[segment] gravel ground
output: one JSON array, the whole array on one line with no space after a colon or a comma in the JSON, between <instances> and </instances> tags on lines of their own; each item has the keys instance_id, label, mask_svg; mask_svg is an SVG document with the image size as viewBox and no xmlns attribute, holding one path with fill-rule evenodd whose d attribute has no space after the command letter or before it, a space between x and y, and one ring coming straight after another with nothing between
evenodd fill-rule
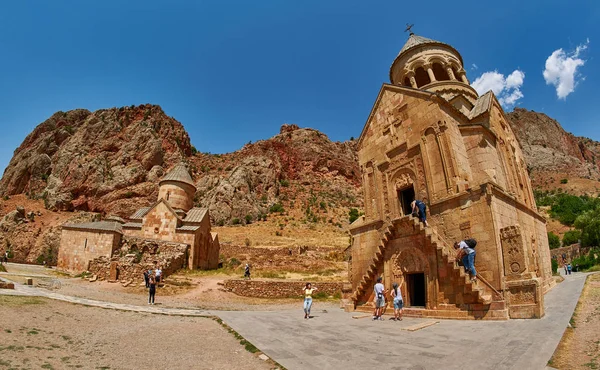
<instances>
[{"instance_id":1,"label":"gravel ground","mask_svg":"<svg viewBox=\"0 0 600 370\"><path fill-rule=\"evenodd\" d=\"M213 319L144 314L88 307L38 298L0 296L0 368L28 369L33 368L58 369L76 368L93 369L140 369L144 368L199 369L272 369L273 365L258 359L256 355L247 351L234 336Z\"/></svg>"}]
</instances>

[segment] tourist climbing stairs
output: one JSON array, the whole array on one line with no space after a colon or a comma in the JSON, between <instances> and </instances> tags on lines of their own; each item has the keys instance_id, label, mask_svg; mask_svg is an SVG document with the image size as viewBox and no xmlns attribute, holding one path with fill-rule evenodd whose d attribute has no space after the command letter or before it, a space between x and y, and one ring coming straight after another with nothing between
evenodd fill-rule
<instances>
[{"instance_id":1,"label":"tourist climbing stairs","mask_svg":"<svg viewBox=\"0 0 600 370\"><path fill-rule=\"evenodd\" d=\"M495 303L497 308L504 311L505 307L502 295L482 277L478 277L479 282L471 282L469 275L455 261L455 252L452 246L446 241L431 227L425 227L417 218L410 216L405 216L386 223L381 229L379 244L366 271L351 297L355 304L366 303L375 282L378 273L382 268L385 251L391 239L393 239L394 230L399 227L412 227L413 231L419 234L436 249L438 256L438 261L446 265L447 277L444 279L451 279L454 284L440 284L440 294L444 295L442 300L446 302L441 305L440 309L474 311L473 306L479 309L475 311L484 311L490 308L491 303ZM459 300L456 293L461 293Z\"/></svg>"}]
</instances>

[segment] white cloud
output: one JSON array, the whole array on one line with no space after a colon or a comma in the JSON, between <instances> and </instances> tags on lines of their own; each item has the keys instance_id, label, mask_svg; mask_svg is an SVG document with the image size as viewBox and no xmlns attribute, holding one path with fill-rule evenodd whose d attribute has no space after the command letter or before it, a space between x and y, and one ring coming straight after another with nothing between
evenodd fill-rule
<instances>
[{"instance_id":1,"label":"white cloud","mask_svg":"<svg viewBox=\"0 0 600 370\"><path fill-rule=\"evenodd\" d=\"M568 53L561 48L556 50L547 58L543 75L547 85L553 85L556 89L557 97L564 100L570 93L574 92L575 88L580 81L585 79L578 74L577 69L585 64L585 60L578 57L582 52L587 49L589 42L589 37L585 43L576 47L575 51Z\"/></svg>"},{"instance_id":2,"label":"white cloud","mask_svg":"<svg viewBox=\"0 0 600 370\"><path fill-rule=\"evenodd\" d=\"M477 65L473 63L472 65L472 69L477 70L478 68L478 66Z\"/></svg>"},{"instance_id":3,"label":"white cloud","mask_svg":"<svg viewBox=\"0 0 600 370\"><path fill-rule=\"evenodd\" d=\"M492 71L486 72L477 78L475 80L471 85L480 95L492 90L497 97L501 105L505 108L509 108L515 105L518 100L524 96L520 89L524 82L525 74L521 70L516 70L506 77L497 71Z\"/></svg>"}]
</instances>

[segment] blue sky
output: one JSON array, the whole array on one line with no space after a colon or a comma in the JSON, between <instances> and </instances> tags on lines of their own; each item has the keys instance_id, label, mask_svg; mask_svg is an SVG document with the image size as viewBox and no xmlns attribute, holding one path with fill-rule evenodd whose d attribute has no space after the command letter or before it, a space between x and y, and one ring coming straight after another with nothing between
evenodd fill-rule
<instances>
[{"instance_id":1,"label":"blue sky","mask_svg":"<svg viewBox=\"0 0 600 370\"><path fill-rule=\"evenodd\" d=\"M388 82L389 67L408 36L404 31L406 22L413 23L417 34L451 44L462 54L469 79L473 81L484 73L498 71L485 86L494 86L510 96L515 90L514 77L524 76L516 87L523 96L515 101L515 105L545 113L556 119L570 132L600 140L600 129L598 47L600 41L600 1L470 1L454 2L431 0L426 3L398 1L170 1L15 1L0 1L0 170L7 165L14 150L34 127L55 112L78 108L95 109L146 103L160 104L166 113L183 123L197 149L204 152L221 153L236 150L248 142L270 137L278 132L281 124L292 123L321 130L333 140L345 140L359 135L382 83ZM543 74L547 59L561 47L564 66L575 59L584 62L576 68L575 89L564 98L558 98L555 86L547 84ZM553 71L555 80L562 72Z\"/></svg>"}]
</instances>

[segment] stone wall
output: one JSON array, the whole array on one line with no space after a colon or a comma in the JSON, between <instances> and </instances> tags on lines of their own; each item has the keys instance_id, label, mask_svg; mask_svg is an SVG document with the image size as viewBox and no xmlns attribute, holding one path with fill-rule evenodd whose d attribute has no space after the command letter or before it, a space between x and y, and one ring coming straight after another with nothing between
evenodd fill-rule
<instances>
[{"instance_id":1,"label":"stone wall","mask_svg":"<svg viewBox=\"0 0 600 370\"><path fill-rule=\"evenodd\" d=\"M187 211L193 207L193 200L195 189L190 185L183 183L179 182L167 181L163 181L160 186L158 198L161 199L165 199L174 208L179 208Z\"/></svg>"},{"instance_id":2,"label":"stone wall","mask_svg":"<svg viewBox=\"0 0 600 370\"><path fill-rule=\"evenodd\" d=\"M231 280L226 280L224 284L224 289L241 296L263 298L303 298L303 292L306 282L302 281L274 281L252 280L233 279ZM342 293L351 292L351 284L342 282L324 282L322 283L316 282L312 285L317 288L317 293L325 292L328 296L333 296L337 294L341 297Z\"/></svg>"},{"instance_id":3,"label":"stone wall","mask_svg":"<svg viewBox=\"0 0 600 370\"><path fill-rule=\"evenodd\" d=\"M563 256L565 256L568 263L574 259L579 257L583 255L587 255L591 249L591 247L583 247L578 243L572 245L554 249L550 250L551 258L556 260L558 262L559 266L563 266Z\"/></svg>"},{"instance_id":4,"label":"stone wall","mask_svg":"<svg viewBox=\"0 0 600 370\"><path fill-rule=\"evenodd\" d=\"M110 258L120 242L121 236L119 233L110 231L90 230L79 230L63 228L61 236L60 248L58 254L57 269L76 274L83 272L87 270L89 261L102 256Z\"/></svg>"},{"instance_id":5,"label":"stone wall","mask_svg":"<svg viewBox=\"0 0 600 370\"><path fill-rule=\"evenodd\" d=\"M114 256L110 258L103 256L92 260L89 264L89 272L94 275L97 275L99 280L118 280L124 282L132 280L135 281L143 281L143 271L154 268L156 260L159 267L161 267L164 278L178 270L186 267L186 262L189 245L185 244L144 239L125 236L119 249L115 251ZM116 266L117 277L111 275L111 265Z\"/></svg>"}]
</instances>

